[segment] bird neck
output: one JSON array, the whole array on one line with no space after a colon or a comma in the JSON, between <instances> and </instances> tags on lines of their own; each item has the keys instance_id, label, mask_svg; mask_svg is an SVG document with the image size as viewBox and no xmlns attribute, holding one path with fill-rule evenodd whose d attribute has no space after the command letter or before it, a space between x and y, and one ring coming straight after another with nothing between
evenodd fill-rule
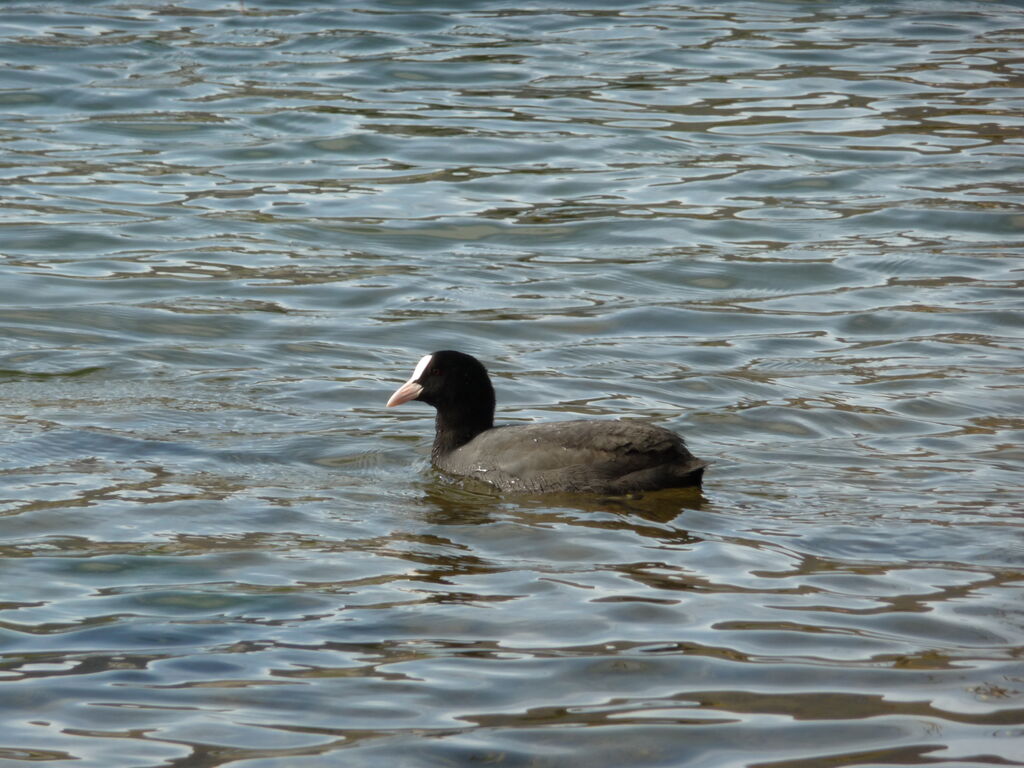
<instances>
[{"instance_id":1,"label":"bird neck","mask_svg":"<svg viewBox=\"0 0 1024 768\"><path fill-rule=\"evenodd\" d=\"M438 409L435 422L435 437L432 449L432 457L436 459L453 451L469 442L479 434L493 427L493 409L472 413L455 413L447 409Z\"/></svg>"}]
</instances>

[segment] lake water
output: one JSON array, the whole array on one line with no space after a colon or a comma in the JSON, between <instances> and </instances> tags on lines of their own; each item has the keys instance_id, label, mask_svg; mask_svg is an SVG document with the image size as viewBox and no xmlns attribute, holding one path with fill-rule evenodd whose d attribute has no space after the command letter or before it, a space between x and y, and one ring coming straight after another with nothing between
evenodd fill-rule
<instances>
[{"instance_id":1,"label":"lake water","mask_svg":"<svg viewBox=\"0 0 1024 768\"><path fill-rule=\"evenodd\" d=\"M1023 293L1024 3L991 0L650 2L286 2L282 0L4 2L0 15L0 765L306 768L323 766L734 767L1024 765ZM419 402L385 411L384 403L422 354L445 347L474 353L492 369L503 422L619 417L655 422L685 434L694 453L711 462L703 489L621 498L499 496L440 477L428 465L434 412Z\"/></svg>"}]
</instances>

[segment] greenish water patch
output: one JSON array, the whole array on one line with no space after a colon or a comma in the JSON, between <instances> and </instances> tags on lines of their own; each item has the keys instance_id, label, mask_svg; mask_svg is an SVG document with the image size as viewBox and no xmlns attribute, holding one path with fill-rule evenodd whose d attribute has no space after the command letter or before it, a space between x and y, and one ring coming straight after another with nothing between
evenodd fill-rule
<instances>
[{"instance_id":1,"label":"greenish water patch","mask_svg":"<svg viewBox=\"0 0 1024 768\"><path fill-rule=\"evenodd\" d=\"M68 378L83 377L104 370L99 366L92 366L73 370L53 372L42 372L4 369L0 368L0 380L5 379L16 380L20 379L35 380L46 380L56 378Z\"/></svg>"}]
</instances>

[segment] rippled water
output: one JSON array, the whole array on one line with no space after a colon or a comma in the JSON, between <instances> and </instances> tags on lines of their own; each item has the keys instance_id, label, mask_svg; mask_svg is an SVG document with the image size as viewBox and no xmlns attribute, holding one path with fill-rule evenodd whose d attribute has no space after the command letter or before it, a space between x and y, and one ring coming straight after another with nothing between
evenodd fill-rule
<instances>
[{"instance_id":1,"label":"rippled water","mask_svg":"<svg viewBox=\"0 0 1024 768\"><path fill-rule=\"evenodd\" d=\"M1021 491L1021 301L1024 7L1020 2L632 2L328 3L186 0L171 4L93 1L3 4L0 14L0 420L0 763L93 766L743 766L1024 765L1024 503ZM665 491L637 499L497 497L439 478L428 465L433 412L418 403L385 412L383 403L422 353L449 346L477 354L492 368L504 421L624 416L677 428L710 466L703 491Z\"/></svg>"}]
</instances>

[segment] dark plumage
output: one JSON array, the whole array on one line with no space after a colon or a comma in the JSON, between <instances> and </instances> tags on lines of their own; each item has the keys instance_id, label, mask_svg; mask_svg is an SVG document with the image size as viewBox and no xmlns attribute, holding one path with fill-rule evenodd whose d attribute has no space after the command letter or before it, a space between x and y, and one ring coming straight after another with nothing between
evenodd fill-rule
<instances>
[{"instance_id":1,"label":"dark plumage","mask_svg":"<svg viewBox=\"0 0 1024 768\"><path fill-rule=\"evenodd\" d=\"M437 409L432 459L436 467L450 474L476 478L505 491L544 492L584 492L617 494L677 487L700 486L705 463L690 454L681 437L665 428L638 422L582 420L494 427L495 394L485 367L473 356L445 349L422 357L410 379L389 398L388 408L412 400L424 401Z\"/></svg>"}]
</instances>

